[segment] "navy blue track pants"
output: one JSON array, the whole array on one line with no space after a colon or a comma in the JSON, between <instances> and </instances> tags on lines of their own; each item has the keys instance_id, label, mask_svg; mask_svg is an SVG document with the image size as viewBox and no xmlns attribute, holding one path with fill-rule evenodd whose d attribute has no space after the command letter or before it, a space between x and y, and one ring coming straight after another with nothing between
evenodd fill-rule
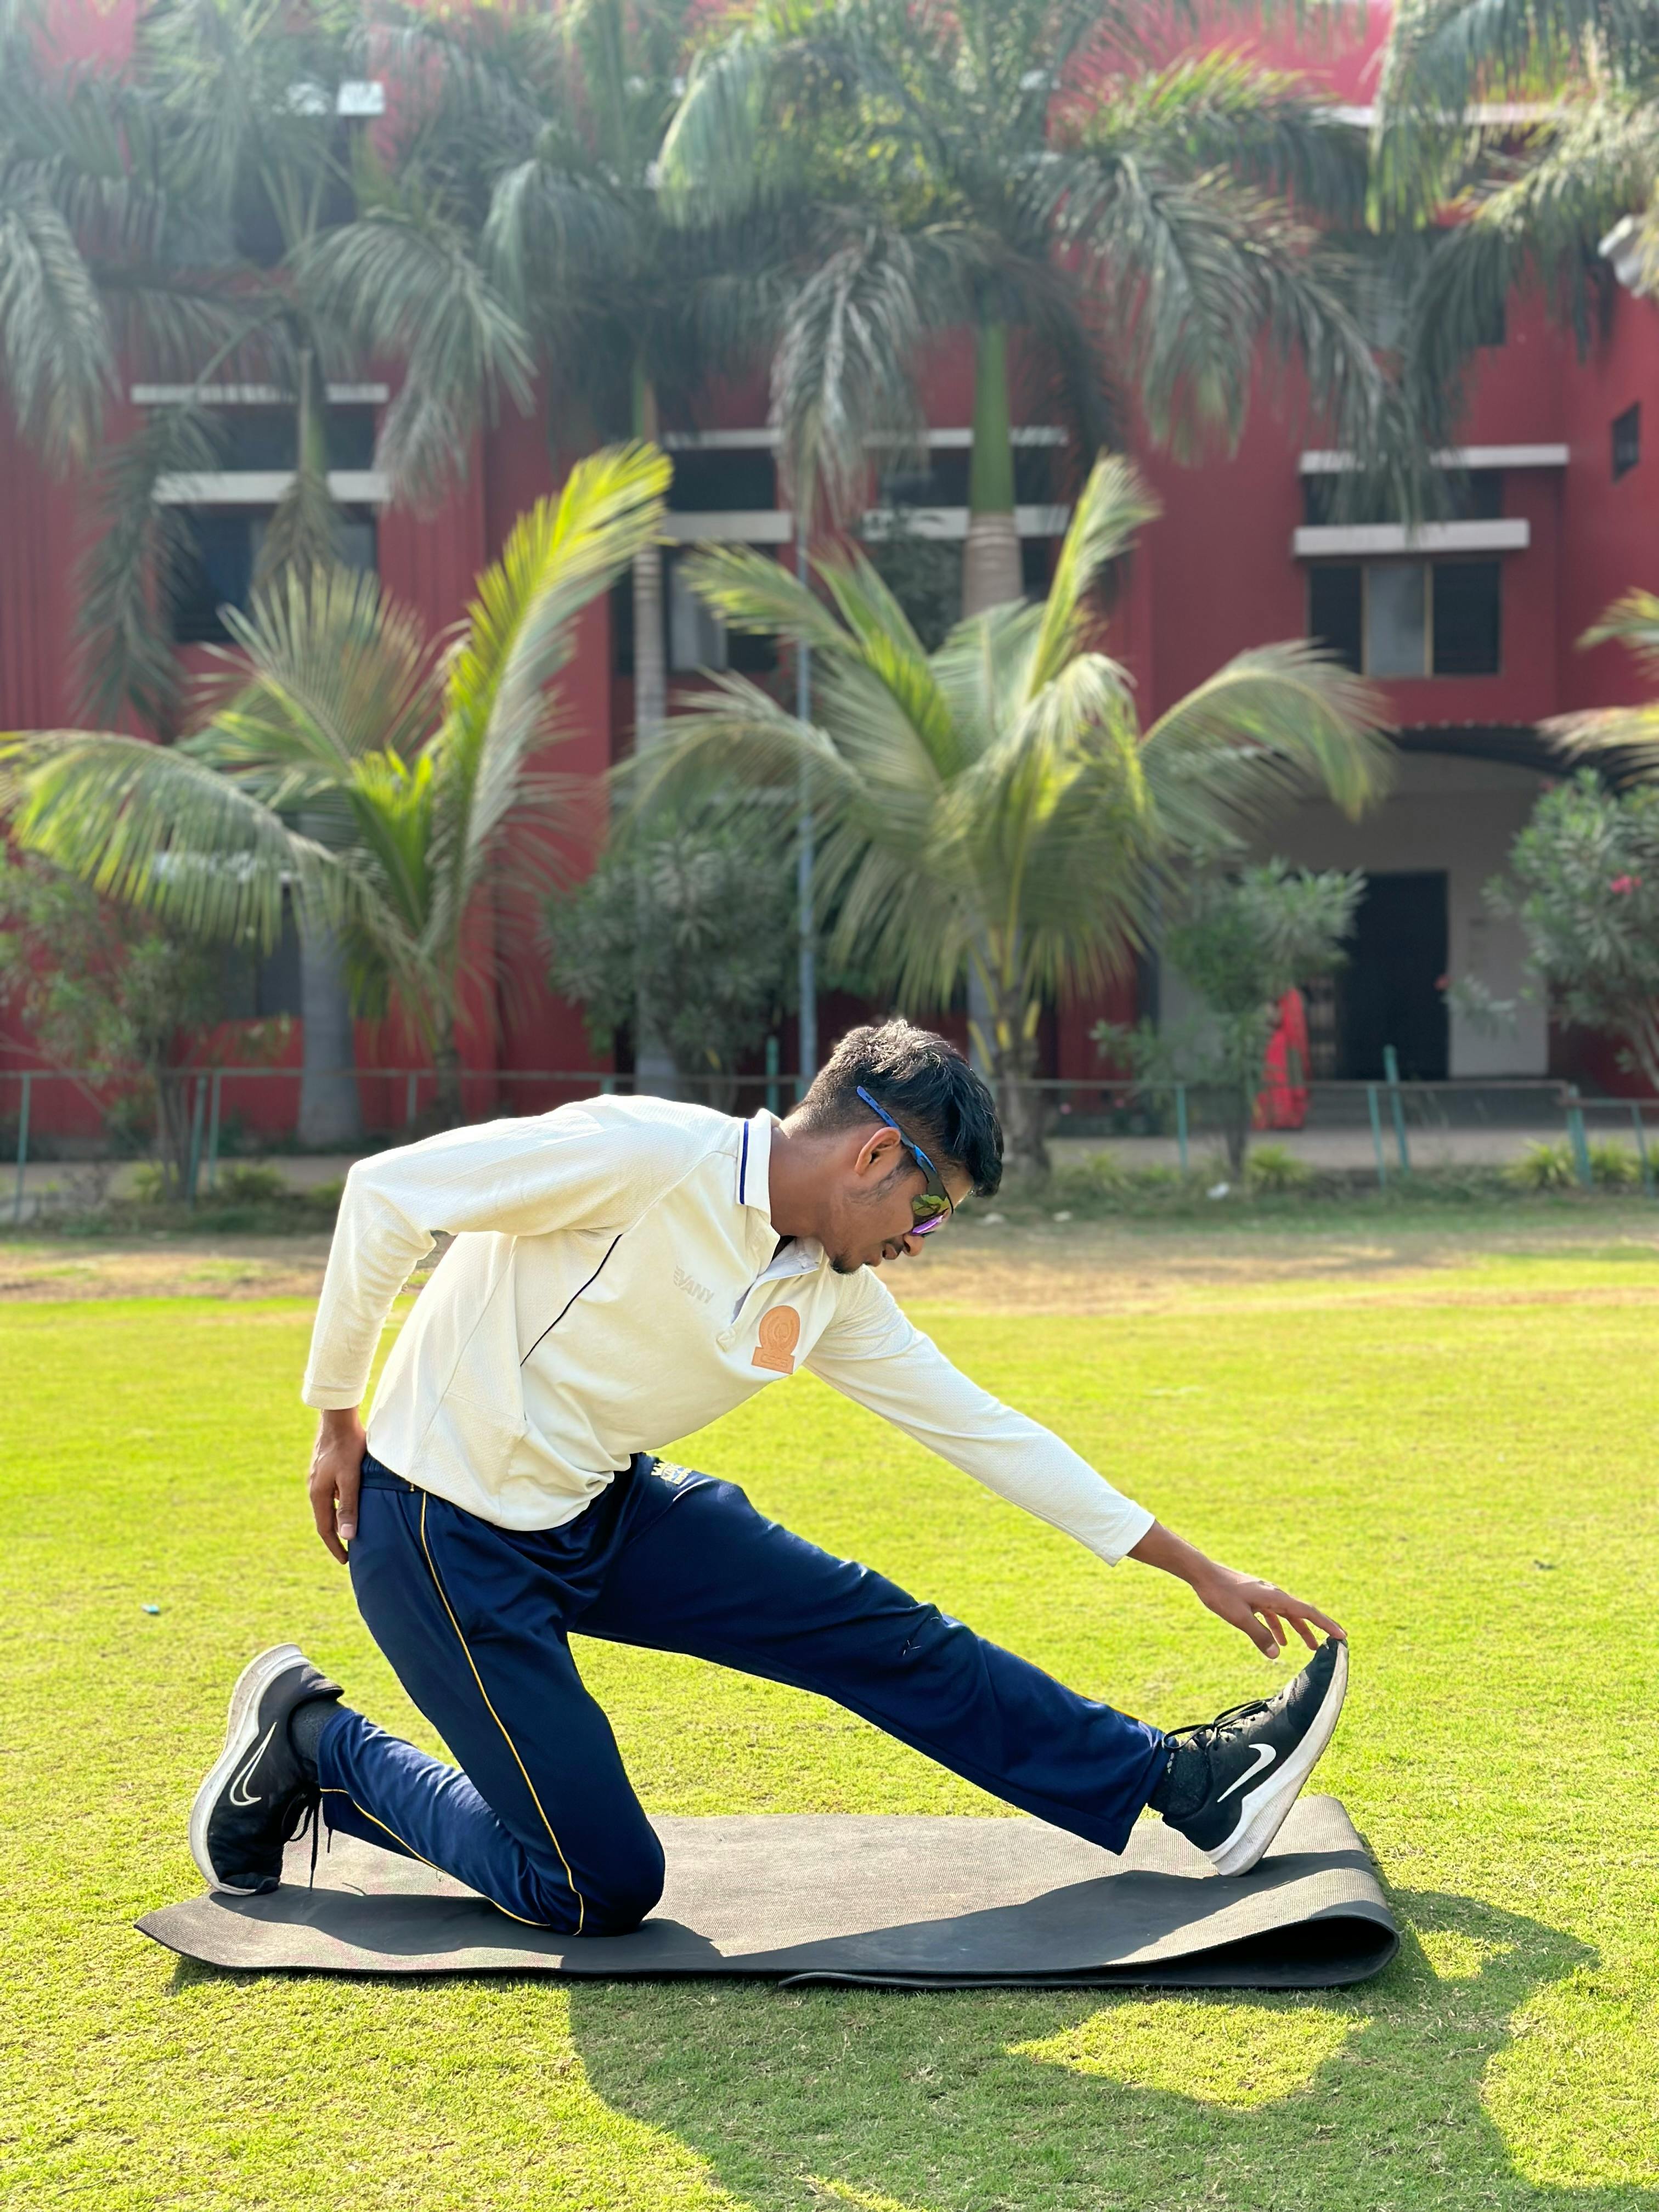
<instances>
[{"instance_id":1,"label":"navy blue track pants","mask_svg":"<svg viewBox=\"0 0 1659 2212\"><path fill-rule=\"evenodd\" d=\"M1159 1731L1073 1692L860 1565L836 1559L760 1516L738 1487L641 1456L575 1520L547 1532L502 1530L367 1461L349 1571L362 1615L406 1690L460 1763L451 1768L343 1708L324 1729L317 1754L327 1825L432 1863L477 1890L515 1918L569 1933L613 1935L635 1927L659 1899L663 1875L662 1849L630 1786L607 1718L583 1686L569 1645L569 1633L685 1654L827 1696L1007 1802L1115 1851L1121 1850L1164 1764Z\"/></svg>"}]
</instances>

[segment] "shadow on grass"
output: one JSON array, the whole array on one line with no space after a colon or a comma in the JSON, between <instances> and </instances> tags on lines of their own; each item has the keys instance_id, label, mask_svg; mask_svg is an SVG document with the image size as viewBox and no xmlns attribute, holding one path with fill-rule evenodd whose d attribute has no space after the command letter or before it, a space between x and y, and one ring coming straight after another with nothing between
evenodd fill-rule
<instances>
[{"instance_id":1,"label":"shadow on grass","mask_svg":"<svg viewBox=\"0 0 1659 2212\"><path fill-rule=\"evenodd\" d=\"M714 2179L763 2212L847 2202L877 2212L1152 2207L1343 2208L1571 2207L1572 2212L1636 2212L1659 2201L1642 2187L1544 2188L1526 2181L1481 2099L1488 2063L1510 2042L1512 2017L1537 1990L1595 1961L1587 1947L1540 1923L1446 1894L1403 1893L1395 1900L1409 1928L1399 1960L1373 1984L1318 1997L1101 1992L901 1994L825 1989L788 1993L732 1984L570 1985L572 2032L592 2088L619 2112L675 2136L708 2161Z\"/></svg>"}]
</instances>

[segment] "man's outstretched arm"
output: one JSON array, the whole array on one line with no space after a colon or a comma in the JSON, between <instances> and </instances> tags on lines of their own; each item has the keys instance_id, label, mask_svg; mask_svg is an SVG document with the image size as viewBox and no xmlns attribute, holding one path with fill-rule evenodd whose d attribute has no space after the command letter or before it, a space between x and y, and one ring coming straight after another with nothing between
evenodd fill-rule
<instances>
[{"instance_id":1,"label":"man's outstretched arm","mask_svg":"<svg viewBox=\"0 0 1659 2212\"><path fill-rule=\"evenodd\" d=\"M1178 1536L1115 1489L1053 1431L1003 1404L957 1369L902 1313L884 1285L871 1276L849 1294L848 1308L816 1346L806 1364L831 1386L880 1415L1013 1504L1065 1531L1110 1565L1127 1556L1186 1581L1203 1605L1243 1632L1267 1656L1277 1657L1288 1641L1287 1623L1313 1645L1316 1630L1341 1638L1343 1632L1329 1616L1268 1581L1224 1566Z\"/></svg>"}]
</instances>

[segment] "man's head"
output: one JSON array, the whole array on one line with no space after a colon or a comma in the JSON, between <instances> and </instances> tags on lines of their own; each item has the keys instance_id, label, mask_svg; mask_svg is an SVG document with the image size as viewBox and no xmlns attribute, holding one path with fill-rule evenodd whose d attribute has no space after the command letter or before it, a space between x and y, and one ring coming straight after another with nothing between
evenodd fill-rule
<instances>
[{"instance_id":1,"label":"man's head","mask_svg":"<svg viewBox=\"0 0 1659 2212\"><path fill-rule=\"evenodd\" d=\"M934 1034L895 1019L853 1030L843 1036L784 1126L795 1164L782 1174L804 1228L823 1243L836 1272L848 1273L918 1249L917 1231L944 1200L952 1207L971 1193L988 1197L999 1188L1002 1170L1002 1137L991 1092L953 1045Z\"/></svg>"}]
</instances>

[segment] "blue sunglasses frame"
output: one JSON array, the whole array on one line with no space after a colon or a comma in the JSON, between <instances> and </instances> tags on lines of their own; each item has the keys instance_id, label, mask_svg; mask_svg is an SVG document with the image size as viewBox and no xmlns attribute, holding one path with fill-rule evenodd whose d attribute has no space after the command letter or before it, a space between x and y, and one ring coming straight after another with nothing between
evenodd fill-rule
<instances>
[{"instance_id":1,"label":"blue sunglasses frame","mask_svg":"<svg viewBox=\"0 0 1659 2212\"><path fill-rule=\"evenodd\" d=\"M915 1221L911 1233L919 1237L928 1235L943 1226L954 1214L954 1204L944 1183L944 1178L926 1152L910 1138L896 1119L862 1086L856 1086L856 1097L887 1126L893 1129L921 1169L929 1186L929 1195L943 1202L944 1212L936 1212ZM912 1200L913 1209L922 1201L918 1198Z\"/></svg>"}]
</instances>

